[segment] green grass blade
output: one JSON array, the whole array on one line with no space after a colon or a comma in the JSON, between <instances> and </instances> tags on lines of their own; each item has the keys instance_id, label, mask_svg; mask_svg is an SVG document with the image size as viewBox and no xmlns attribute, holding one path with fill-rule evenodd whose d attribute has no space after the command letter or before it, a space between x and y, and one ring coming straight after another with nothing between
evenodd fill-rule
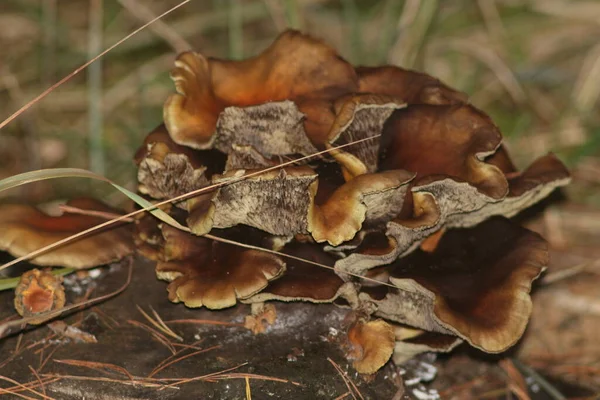
<instances>
[{"instance_id":1,"label":"green grass blade","mask_svg":"<svg viewBox=\"0 0 600 400\"><path fill-rule=\"evenodd\" d=\"M151 213L162 221L174 227L187 231L188 229L180 224L165 212L155 207L152 203L133 192L113 182L107 178L87 170L75 168L57 168L53 169L43 169L24 173L0 180L0 192L6 190L22 185L43 180L61 178L85 178L98 180L106 182L110 184L143 208Z\"/></svg>"}]
</instances>

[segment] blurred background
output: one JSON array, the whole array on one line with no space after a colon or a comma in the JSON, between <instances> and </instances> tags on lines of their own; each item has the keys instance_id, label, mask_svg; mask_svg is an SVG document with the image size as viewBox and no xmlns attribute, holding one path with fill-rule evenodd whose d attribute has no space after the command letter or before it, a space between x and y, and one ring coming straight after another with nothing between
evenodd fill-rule
<instances>
[{"instance_id":1,"label":"blurred background","mask_svg":"<svg viewBox=\"0 0 600 400\"><path fill-rule=\"evenodd\" d=\"M505 142L517 166L525 167L531 160L550 151L557 153L572 171L574 183L528 215L526 226L544 234L551 246L551 266L534 298L534 317L518 357L547 374L595 390L600 390L600 348L596 339L600 326L600 246L600 2L592 0L381 0L193 0L126 41L60 87L0 131L0 179L38 168L71 167L91 169L133 190L137 185L132 157L147 133L162 121L162 104L174 88L168 74L177 53L191 48L211 56L239 59L259 53L286 27L298 28L327 41L352 63L364 65L393 64L424 71L469 94L472 103L491 115L504 134ZM0 13L0 121L4 119L41 92L148 21L182 2L178 0L1 0ZM90 193L118 206L127 200L107 184L74 178L41 182L0 193L0 200L15 199L35 203ZM456 375L447 374L443 385L452 389L461 384Z\"/></svg>"}]
</instances>

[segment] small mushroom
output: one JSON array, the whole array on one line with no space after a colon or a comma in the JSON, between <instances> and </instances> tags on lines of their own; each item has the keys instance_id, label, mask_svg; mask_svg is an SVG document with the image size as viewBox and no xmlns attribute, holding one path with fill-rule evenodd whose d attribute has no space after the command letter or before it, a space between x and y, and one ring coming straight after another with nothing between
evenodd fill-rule
<instances>
[{"instance_id":1,"label":"small mushroom","mask_svg":"<svg viewBox=\"0 0 600 400\"><path fill-rule=\"evenodd\" d=\"M62 308L65 304L65 296L64 289L61 283L61 278L53 275L49 272L33 269L24 273L15 289L14 307L20 316L27 317L33 317L54 310ZM41 316L28 321L28 323L36 325L40 324L48 320L48 318Z\"/></svg>"},{"instance_id":2,"label":"small mushroom","mask_svg":"<svg viewBox=\"0 0 600 400\"><path fill-rule=\"evenodd\" d=\"M184 302L187 307L206 307L210 309L220 309L234 306L238 299L248 298L265 288L270 280L277 279L285 270L285 263L278 257L261 251L243 249L239 247L190 234L164 224L162 230L165 242L163 253L163 260L158 262L156 268L157 278L172 282L168 285L169 299L174 302Z\"/></svg>"},{"instance_id":3,"label":"small mushroom","mask_svg":"<svg viewBox=\"0 0 600 400\"><path fill-rule=\"evenodd\" d=\"M105 219L91 215L65 214L58 216L50 216L31 206L19 204L8 204L0 206L0 250L8 251L13 256L20 257L65 238L105 222ZM132 253L134 248L131 227L125 223L115 223L92 233L84 237L41 254L31 259L31 263L44 266L61 266L78 269L82 269L111 263L119 260ZM69 201L67 205L85 210L113 213L119 212L96 200L88 198L80 198Z\"/></svg>"},{"instance_id":4,"label":"small mushroom","mask_svg":"<svg viewBox=\"0 0 600 400\"><path fill-rule=\"evenodd\" d=\"M350 328L348 332L348 340L350 344L350 351L347 355L349 359L353 360L353 366L358 373L365 374L372 374L378 371L391 357L394 351L395 339L394 331L393 327L382 319L368 321L359 318Z\"/></svg>"},{"instance_id":5,"label":"small mushroom","mask_svg":"<svg viewBox=\"0 0 600 400\"><path fill-rule=\"evenodd\" d=\"M494 217L473 228L449 230L441 239L434 251L430 253L417 250L387 266L390 276L389 280L397 289L386 288L385 296L361 293L358 299L376 305L375 315L429 331L458 336L483 351L494 353L503 351L516 343L523 333L531 313L531 300L529 294L532 282L538 277L548 263L548 253L545 241L536 234L514 225L504 218Z\"/></svg>"}]
</instances>

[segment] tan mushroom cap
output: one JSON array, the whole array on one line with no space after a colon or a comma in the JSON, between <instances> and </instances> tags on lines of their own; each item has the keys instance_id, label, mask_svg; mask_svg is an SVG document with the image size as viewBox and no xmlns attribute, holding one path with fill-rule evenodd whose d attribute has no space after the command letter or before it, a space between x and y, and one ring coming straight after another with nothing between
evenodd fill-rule
<instances>
[{"instance_id":1,"label":"tan mushroom cap","mask_svg":"<svg viewBox=\"0 0 600 400\"><path fill-rule=\"evenodd\" d=\"M238 299L247 298L264 289L270 281L280 276L285 271L285 264L279 257L257 250L250 250L200 237L190 234L164 224L162 230L165 241L163 260L158 262L156 268L157 278L172 282L168 285L169 299L174 302L184 302L187 307L206 307L210 309L220 309L234 306Z\"/></svg>"},{"instance_id":2,"label":"tan mushroom cap","mask_svg":"<svg viewBox=\"0 0 600 400\"><path fill-rule=\"evenodd\" d=\"M24 317L31 317L61 308L65 305L65 296L64 289L61 283L61 278L54 276L49 272L41 271L37 269L33 269L24 273L15 289L14 305L18 314ZM44 317L38 317L27 322L36 325L44 322L48 319Z\"/></svg>"},{"instance_id":3,"label":"tan mushroom cap","mask_svg":"<svg viewBox=\"0 0 600 400\"><path fill-rule=\"evenodd\" d=\"M357 91L358 86L356 74L352 66L345 61L331 48L320 41L295 31L286 31L280 35L270 47L255 57L241 61L229 61L206 58L200 54L192 52L182 53L176 61L176 67L171 74L176 86L178 94L172 95L164 105L164 120L169 132L176 143L199 149L211 147L215 130L220 113L228 106L246 107L271 102L288 100L333 99L341 95ZM327 113L327 108L320 107L322 113Z\"/></svg>"},{"instance_id":4,"label":"tan mushroom cap","mask_svg":"<svg viewBox=\"0 0 600 400\"><path fill-rule=\"evenodd\" d=\"M517 226L502 217L495 217L473 228L450 230L442 238L433 252L429 253L418 250L405 257L399 259L389 266L390 281L398 290L391 289L384 298L374 298L367 294L361 294L360 298L377 306L376 315L408 325L439 333L457 335L481 350L494 353L503 351L516 343L523 333L531 313L531 300L529 294L532 283L549 263L546 243L539 235Z\"/></svg>"},{"instance_id":5,"label":"tan mushroom cap","mask_svg":"<svg viewBox=\"0 0 600 400\"><path fill-rule=\"evenodd\" d=\"M164 125L160 125L146 137L143 144L138 150L135 156L135 161L138 166L139 191L156 199L172 198L206 186L210 181L211 176L216 173L220 173L224 170L226 156L217 150L208 150L200 151L176 144L170 137Z\"/></svg>"},{"instance_id":6,"label":"tan mushroom cap","mask_svg":"<svg viewBox=\"0 0 600 400\"><path fill-rule=\"evenodd\" d=\"M0 249L8 252L15 257L20 257L65 238L105 222L103 218L92 216L66 213L60 216L50 216L31 206L26 205L9 204L0 206ZM115 223L88 235L39 255L31 259L31 263L44 266L61 266L79 269L89 268L117 261L132 253L134 248L131 227L125 223ZM118 211L96 200L88 198L79 198L68 202L67 205L86 210L114 213Z\"/></svg>"},{"instance_id":7,"label":"tan mushroom cap","mask_svg":"<svg viewBox=\"0 0 600 400\"><path fill-rule=\"evenodd\" d=\"M214 228L226 228L242 224L254 227L274 235L287 236L310 233L317 242L328 242L335 246L353 238L364 225L381 223L399 214L412 175L402 170L397 170L361 175L345 183L341 177L335 178L323 170L316 171L307 166L297 167L287 167L239 180L247 170L230 171L212 181L218 183L237 180L220 188L212 195L190 200L188 224L194 233L202 235Z\"/></svg>"},{"instance_id":8,"label":"tan mushroom cap","mask_svg":"<svg viewBox=\"0 0 600 400\"><path fill-rule=\"evenodd\" d=\"M353 366L360 374L373 374L386 364L394 352L395 338L393 327L382 319L367 321L360 319L352 325L348 332L348 338L351 348L347 358L353 359Z\"/></svg>"}]
</instances>

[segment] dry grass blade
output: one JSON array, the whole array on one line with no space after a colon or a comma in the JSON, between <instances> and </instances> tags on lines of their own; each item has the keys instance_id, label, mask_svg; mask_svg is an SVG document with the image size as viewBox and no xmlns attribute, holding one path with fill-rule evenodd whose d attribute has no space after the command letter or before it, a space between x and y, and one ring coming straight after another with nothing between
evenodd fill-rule
<instances>
[{"instance_id":1,"label":"dry grass blade","mask_svg":"<svg viewBox=\"0 0 600 400\"><path fill-rule=\"evenodd\" d=\"M183 360L194 356L200 354L216 349L222 347L221 345L217 345L204 349L202 349L180 357L166 363L161 366L154 369L148 376L148 378L152 378L152 377L168 367L179 362Z\"/></svg>"},{"instance_id":2,"label":"dry grass blade","mask_svg":"<svg viewBox=\"0 0 600 400\"><path fill-rule=\"evenodd\" d=\"M346 398L347 397L352 395L352 392L350 391L347 392L335 398L334 400L341 400Z\"/></svg>"},{"instance_id":3,"label":"dry grass blade","mask_svg":"<svg viewBox=\"0 0 600 400\"><path fill-rule=\"evenodd\" d=\"M179 356L188 349L201 350L201 349L195 346L203 341L204 340L198 340L190 345L186 345L181 349L177 351L173 354L163 360L151 371L150 375L154 374L154 371L161 367L165 364L169 362L178 356Z\"/></svg>"},{"instance_id":4,"label":"dry grass blade","mask_svg":"<svg viewBox=\"0 0 600 400\"><path fill-rule=\"evenodd\" d=\"M175 324L179 323L188 324L211 325L233 326L236 327L244 327L244 323L236 323L217 321L213 320L191 319L182 319L180 320L170 320L165 322L168 323L175 323Z\"/></svg>"},{"instance_id":5,"label":"dry grass blade","mask_svg":"<svg viewBox=\"0 0 600 400\"><path fill-rule=\"evenodd\" d=\"M527 385L523 376L520 372L509 359L504 359L499 362L499 366L504 370L508 377L508 381L510 390L521 400L531 400L527 393L528 392Z\"/></svg>"},{"instance_id":6,"label":"dry grass blade","mask_svg":"<svg viewBox=\"0 0 600 400\"><path fill-rule=\"evenodd\" d=\"M54 354L60 347L60 344L50 351L50 352L46 357L45 359L40 359L40 364L37 370L41 372L45 366Z\"/></svg>"},{"instance_id":7,"label":"dry grass blade","mask_svg":"<svg viewBox=\"0 0 600 400\"><path fill-rule=\"evenodd\" d=\"M535 371L531 368L522 363L516 359L512 359L514 366L520 370L524 374L533 378L553 400L566 400L566 397L545 379Z\"/></svg>"},{"instance_id":8,"label":"dry grass blade","mask_svg":"<svg viewBox=\"0 0 600 400\"><path fill-rule=\"evenodd\" d=\"M222 374L216 377L217 380L222 379L233 379L246 378L260 380L264 380L284 383L288 383L292 384L296 386L304 386L298 382L292 381L286 379L256 374L246 373L231 373L229 374Z\"/></svg>"},{"instance_id":9,"label":"dry grass blade","mask_svg":"<svg viewBox=\"0 0 600 400\"><path fill-rule=\"evenodd\" d=\"M171 46L177 53L192 49L192 47L178 32L174 30L166 23L160 20L156 20L154 24L150 25L149 29ZM155 20L156 16L148 7L138 0L118 0L120 4L130 12L132 16L143 22Z\"/></svg>"},{"instance_id":10,"label":"dry grass blade","mask_svg":"<svg viewBox=\"0 0 600 400\"><path fill-rule=\"evenodd\" d=\"M328 356L327 360L331 363L342 378L348 389L351 393L352 397L356 400L356 394L361 400L365 400L364 399L362 395L356 386L343 370L342 371L341 367L330 358Z\"/></svg>"},{"instance_id":11,"label":"dry grass blade","mask_svg":"<svg viewBox=\"0 0 600 400\"><path fill-rule=\"evenodd\" d=\"M140 306L136 304L136 307L141 314L155 327L160 331L169 336L183 343L183 338L175 333L172 329L167 326L156 312L152 307L150 307L156 320L152 319Z\"/></svg>"},{"instance_id":12,"label":"dry grass blade","mask_svg":"<svg viewBox=\"0 0 600 400\"><path fill-rule=\"evenodd\" d=\"M132 320L128 320L127 322L132 325L139 327L145 330L151 334L154 338L166 347L167 347L172 354L175 354L176 352L174 345L163 335L159 332L144 324L140 322Z\"/></svg>"},{"instance_id":13,"label":"dry grass blade","mask_svg":"<svg viewBox=\"0 0 600 400\"><path fill-rule=\"evenodd\" d=\"M206 380L210 378L213 378L226 373L242 367L248 364L247 362L234 367L208 374L196 377L180 379L174 382L164 386L161 390L165 388L171 387L192 382L197 381Z\"/></svg>"},{"instance_id":14,"label":"dry grass blade","mask_svg":"<svg viewBox=\"0 0 600 400\"><path fill-rule=\"evenodd\" d=\"M131 381L135 380L134 379L133 375L129 373L126 369L117 365L106 363L90 361L78 360L56 360L55 358L54 362L78 367L82 367L92 369L99 372L109 372L105 370L107 370L115 372L124 375Z\"/></svg>"},{"instance_id":15,"label":"dry grass blade","mask_svg":"<svg viewBox=\"0 0 600 400\"><path fill-rule=\"evenodd\" d=\"M46 389L45 385L41 379L37 371L30 365L28 367L39 383L39 387L41 387L43 394L46 395Z\"/></svg>"},{"instance_id":16,"label":"dry grass blade","mask_svg":"<svg viewBox=\"0 0 600 400\"><path fill-rule=\"evenodd\" d=\"M172 386L167 386L160 383L152 382L142 379L127 380L117 379L105 377L97 377L85 376L73 375L51 374L42 374L42 376L46 378L63 379L104 382L114 383L139 386L150 388L158 388L162 389L166 388L177 389L176 387Z\"/></svg>"},{"instance_id":17,"label":"dry grass blade","mask_svg":"<svg viewBox=\"0 0 600 400\"><path fill-rule=\"evenodd\" d=\"M45 97L55 89L66 82L100 58L107 54L115 48L153 23L158 20L191 1L192 0L185 0L178 4L132 32L106 49L98 55L85 63L76 69L23 106L3 121L0 124L0 129L4 128L7 125L36 103Z\"/></svg>"},{"instance_id":18,"label":"dry grass blade","mask_svg":"<svg viewBox=\"0 0 600 400\"><path fill-rule=\"evenodd\" d=\"M42 393L37 391L32 388L18 382L10 378L0 375L0 379L11 383L17 387L32 393L44 399L53 400L53 398L48 396ZM0 388L0 390L5 391L11 394L15 394L20 397L27 398L31 398L26 396L15 393L14 390Z\"/></svg>"},{"instance_id":19,"label":"dry grass blade","mask_svg":"<svg viewBox=\"0 0 600 400\"><path fill-rule=\"evenodd\" d=\"M247 400L251 400L252 397L251 392L250 382L248 377L246 377L245 380L245 388L246 398Z\"/></svg>"},{"instance_id":20,"label":"dry grass blade","mask_svg":"<svg viewBox=\"0 0 600 400\"><path fill-rule=\"evenodd\" d=\"M71 206L64 204L59 205L59 209L67 213L83 215L93 216L105 219L110 220L121 217L121 215L107 212L103 212L83 209ZM129 222L133 222L134 220L130 218L123 221Z\"/></svg>"},{"instance_id":21,"label":"dry grass blade","mask_svg":"<svg viewBox=\"0 0 600 400\"><path fill-rule=\"evenodd\" d=\"M61 315L66 312L104 301L121 293L129 286L132 276L133 266L130 258L128 268L128 274L127 279L123 286L112 292L105 295L100 296L65 307L45 313L39 315L39 316L24 318L7 322L0 324L0 338L4 337L8 329L17 326L22 326L31 320L35 318L43 316L49 320Z\"/></svg>"}]
</instances>

